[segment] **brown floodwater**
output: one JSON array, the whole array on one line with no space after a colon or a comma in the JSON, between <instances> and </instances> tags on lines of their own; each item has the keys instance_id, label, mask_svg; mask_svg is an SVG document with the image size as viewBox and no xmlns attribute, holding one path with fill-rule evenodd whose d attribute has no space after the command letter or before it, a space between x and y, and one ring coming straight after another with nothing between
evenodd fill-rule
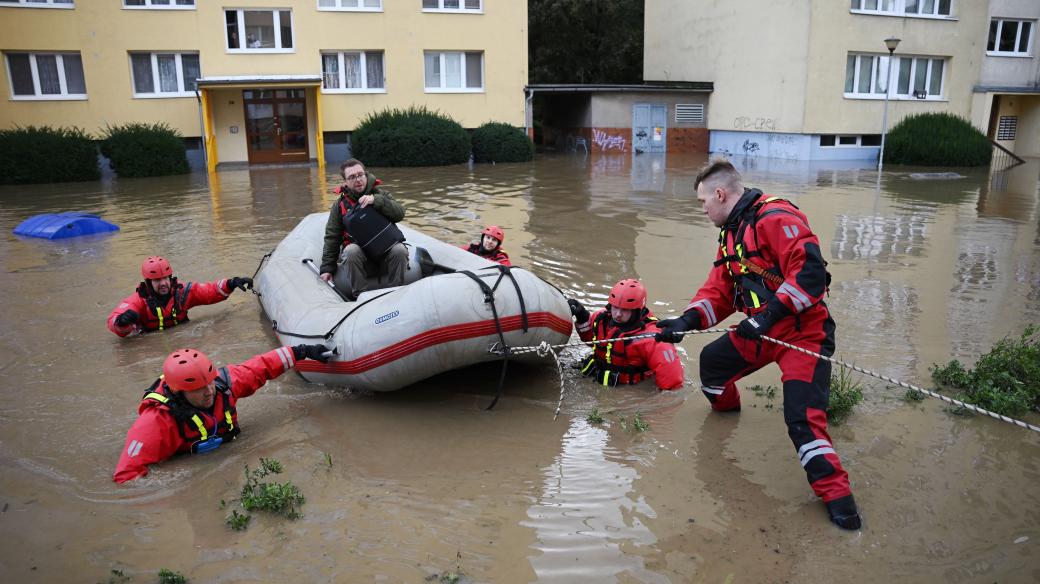
<instances>
[{"instance_id":1,"label":"brown floodwater","mask_svg":"<svg viewBox=\"0 0 1040 584\"><path fill-rule=\"evenodd\" d=\"M710 334L684 340L687 388L660 394L649 386L607 390L579 377L570 366L582 351L565 350L563 411L552 419L561 388L555 365L511 366L500 405L486 413L499 377L497 363L452 372L390 394L359 394L284 375L239 405L242 438L210 455L169 460L132 485L117 486L110 479L143 390L155 379L168 352L183 346L199 347L220 363L236 363L277 346L254 296L238 292L222 304L192 309L192 322L163 333L118 339L104 327L110 309L137 285L141 259L154 253L168 257L181 280L206 281L253 273L262 257L306 214L329 208L336 167L239 170L175 177L0 188L0 298L0 466L0 582L108 582L113 568L144 583L165 567L199 582L424 582L458 571L466 582L1040 582L1040 435L994 419L953 415L939 401L906 402L903 390L855 373L866 397L847 421L830 432L850 476L865 522L859 533L834 528L809 488L786 435L780 399L745 391L740 415L713 415L697 387L697 356ZM748 184L792 199L805 211L822 243L835 279L828 300L837 322L837 357L905 381L932 388L928 366L955 358L969 362L999 339L1040 321L1040 160L1004 172L964 171L960 180L913 180L910 169L887 169L880 182L870 168L740 160ZM700 157L544 157L530 164L376 170L407 210L410 226L453 243L465 243L487 222L503 225L511 259L591 305L602 303L615 280L636 275L646 283L657 315L674 315L686 305L713 261L717 235L691 192ZM260 457L277 458L307 498L298 521L258 514L243 532L230 531L223 519L240 492L244 465L256 466ZM29 215L68 210L94 211L123 228L113 235L58 241L15 237L10 231ZM779 370L769 366L744 384L779 385ZM604 425L585 421L594 407L606 415ZM647 432L632 431L636 413L650 424Z\"/></svg>"}]
</instances>

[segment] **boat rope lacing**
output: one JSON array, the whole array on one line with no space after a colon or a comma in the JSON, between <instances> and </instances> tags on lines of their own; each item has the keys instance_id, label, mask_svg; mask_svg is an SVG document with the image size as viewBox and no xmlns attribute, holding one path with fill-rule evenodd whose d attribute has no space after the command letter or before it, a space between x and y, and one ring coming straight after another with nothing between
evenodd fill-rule
<instances>
[{"instance_id":1,"label":"boat rope lacing","mask_svg":"<svg viewBox=\"0 0 1040 584\"><path fill-rule=\"evenodd\" d=\"M763 340L800 352L893 384L948 403L958 407L1040 433L1040 427L1005 415L990 411L973 404L967 403L873 371L764 335L761 335ZM556 362L561 378L561 391L559 404L556 410L556 416L558 416L564 395L563 375L557 351L571 346L589 346L610 342L614 339L605 339L561 344L550 344L544 341L536 346L505 347L505 351L513 355L533 353L543 357L552 354ZM675 333L682 335L694 334L729 333L735 329L729 328L714 328L710 329L686 331ZM626 337L626 340L655 337L657 333L648 333ZM501 354L503 345L496 343L489 348L490 353Z\"/></svg>"}]
</instances>

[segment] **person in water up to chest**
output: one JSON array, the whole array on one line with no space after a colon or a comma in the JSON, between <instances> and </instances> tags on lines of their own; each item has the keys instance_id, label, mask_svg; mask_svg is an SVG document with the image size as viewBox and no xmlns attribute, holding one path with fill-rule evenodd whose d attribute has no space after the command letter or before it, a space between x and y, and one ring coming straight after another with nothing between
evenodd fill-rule
<instances>
[{"instance_id":1,"label":"person in water up to chest","mask_svg":"<svg viewBox=\"0 0 1040 584\"><path fill-rule=\"evenodd\" d=\"M328 360L330 352L323 344L285 346L254 357L243 363L216 368L204 353L190 348L173 351L163 363L163 375L146 390L138 409L139 415L129 431L113 479L118 484L148 474L148 464L158 463L177 454L204 454L237 437L239 429L236 405L238 400L252 395L268 381L281 375L302 359Z\"/></svg>"},{"instance_id":2,"label":"person in water up to chest","mask_svg":"<svg viewBox=\"0 0 1040 584\"><path fill-rule=\"evenodd\" d=\"M162 330L188 321L188 310L194 306L214 304L225 300L236 289L246 290L252 288L253 280L248 277L235 277L214 282L194 282L180 283L173 275L172 267L166 259L158 256L150 256L141 264L141 272L144 279L139 285L135 293L124 299L110 314L107 320L107 326L114 334L123 337L135 332Z\"/></svg>"},{"instance_id":3,"label":"person in water up to chest","mask_svg":"<svg viewBox=\"0 0 1040 584\"><path fill-rule=\"evenodd\" d=\"M582 374L606 386L636 384L652 376L659 390L674 390L682 387L684 378L683 366L672 343L660 342L649 336L657 332L656 319L646 306L647 293L644 285L637 279L625 279L616 283L609 295L607 306L591 314L579 301L572 299L567 300L581 341L610 341L593 345L593 354L583 363Z\"/></svg>"},{"instance_id":4,"label":"person in water up to chest","mask_svg":"<svg viewBox=\"0 0 1040 584\"><path fill-rule=\"evenodd\" d=\"M496 225L488 225L482 231L477 243L471 243L460 247L469 252L505 266L512 266L508 255L501 247L505 237L504 230L500 227Z\"/></svg>"},{"instance_id":5,"label":"person in water up to chest","mask_svg":"<svg viewBox=\"0 0 1040 584\"><path fill-rule=\"evenodd\" d=\"M405 210L390 194L379 188L381 181L367 171L362 162L350 158L341 165L341 174L345 182L336 191L340 196L331 207L325 233L319 277L326 281L332 281L343 292L355 300L365 290L403 285L408 259L408 254L403 235L395 224L404 218Z\"/></svg>"}]
</instances>

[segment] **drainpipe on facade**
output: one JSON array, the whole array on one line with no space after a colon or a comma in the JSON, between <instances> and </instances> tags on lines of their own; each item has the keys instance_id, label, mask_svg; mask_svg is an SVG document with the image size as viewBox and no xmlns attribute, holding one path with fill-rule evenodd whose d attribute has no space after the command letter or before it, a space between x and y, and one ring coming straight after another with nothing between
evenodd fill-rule
<instances>
[{"instance_id":1,"label":"drainpipe on facade","mask_svg":"<svg viewBox=\"0 0 1040 584\"><path fill-rule=\"evenodd\" d=\"M532 117L533 113L533 97L534 91L530 89L526 89L525 92L526 95L525 100L525 132L532 141L533 139L531 130L533 123Z\"/></svg>"},{"instance_id":2,"label":"drainpipe on facade","mask_svg":"<svg viewBox=\"0 0 1040 584\"><path fill-rule=\"evenodd\" d=\"M203 160L208 169L209 158L208 157L206 142L206 135L200 91L196 86L195 93L198 105L200 129L200 141L203 152Z\"/></svg>"}]
</instances>

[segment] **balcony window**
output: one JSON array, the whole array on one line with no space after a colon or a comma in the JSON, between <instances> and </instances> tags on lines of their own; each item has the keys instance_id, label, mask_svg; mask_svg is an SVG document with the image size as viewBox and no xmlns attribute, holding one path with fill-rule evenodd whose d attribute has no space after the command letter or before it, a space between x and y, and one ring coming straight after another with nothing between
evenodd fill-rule
<instances>
[{"instance_id":1,"label":"balcony window","mask_svg":"<svg viewBox=\"0 0 1040 584\"><path fill-rule=\"evenodd\" d=\"M987 54L995 56L1029 56L1031 51L1034 21L1026 20L991 19L987 48Z\"/></svg>"},{"instance_id":2,"label":"balcony window","mask_svg":"<svg viewBox=\"0 0 1040 584\"><path fill-rule=\"evenodd\" d=\"M323 93L362 93L385 92L384 63L384 53L380 51L347 51L343 52L322 52Z\"/></svg>"},{"instance_id":3,"label":"balcony window","mask_svg":"<svg viewBox=\"0 0 1040 584\"><path fill-rule=\"evenodd\" d=\"M225 11L227 48L229 52L256 53L283 53L294 52L292 13L289 9L267 9L263 10L229 9Z\"/></svg>"},{"instance_id":4,"label":"balcony window","mask_svg":"<svg viewBox=\"0 0 1040 584\"><path fill-rule=\"evenodd\" d=\"M130 57L134 97L143 98L195 96L196 80L201 76L198 53L131 53Z\"/></svg>"}]
</instances>

